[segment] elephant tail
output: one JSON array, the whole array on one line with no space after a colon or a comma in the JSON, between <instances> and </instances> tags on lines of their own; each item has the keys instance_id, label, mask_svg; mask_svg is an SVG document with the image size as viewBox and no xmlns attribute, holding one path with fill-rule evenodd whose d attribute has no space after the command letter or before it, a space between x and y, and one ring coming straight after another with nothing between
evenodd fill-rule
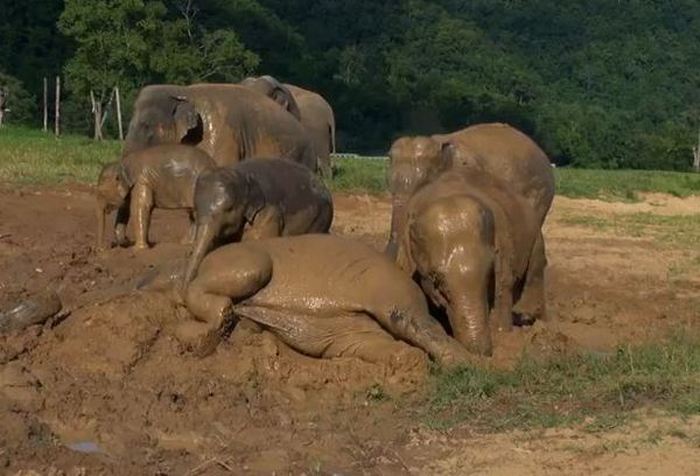
<instances>
[{"instance_id":1,"label":"elephant tail","mask_svg":"<svg viewBox=\"0 0 700 476\"><path fill-rule=\"evenodd\" d=\"M336 151L336 129L335 118L333 113L331 110L329 125L329 131L331 142L330 141L331 148L330 153L335 155Z\"/></svg>"},{"instance_id":2,"label":"elephant tail","mask_svg":"<svg viewBox=\"0 0 700 476\"><path fill-rule=\"evenodd\" d=\"M42 324L62 310L62 304L60 299L55 292L51 291L39 294L18 304L6 312L0 312L0 333L22 330L30 326L35 325Z\"/></svg>"}]
</instances>

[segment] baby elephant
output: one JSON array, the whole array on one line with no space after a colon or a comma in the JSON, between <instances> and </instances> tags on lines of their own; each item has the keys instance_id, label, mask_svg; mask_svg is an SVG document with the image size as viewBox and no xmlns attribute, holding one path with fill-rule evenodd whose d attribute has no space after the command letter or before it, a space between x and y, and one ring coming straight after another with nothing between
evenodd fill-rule
<instances>
[{"instance_id":1,"label":"baby elephant","mask_svg":"<svg viewBox=\"0 0 700 476\"><path fill-rule=\"evenodd\" d=\"M197 320L183 322L178 330L179 338L201 356L209 354L240 318L246 318L272 333L289 346L307 355L326 358L354 357L371 362L387 362L402 368L415 363L423 354L405 343L421 348L440 364L453 366L472 362L468 352L444 331L440 324L430 316L425 298L418 286L386 257L368 246L355 241L331 235L310 234L305 236L287 237L226 245L207 255L195 279L187 288L186 306Z\"/></svg>"},{"instance_id":2,"label":"baby elephant","mask_svg":"<svg viewBox=\"0 0 700 476\"><path fill-rule=\"evenodd\" d=\"M333 207L330 193L321 180L307 167L285 159L271 158L244 161L232 166L213 169L202 173L196 183L194 200L196 221L196 236L194 246L188 262L183 285L187 284L195 277L198 267L208 252L218 245L229 242L313 233L328 233L333 217Z\"/></svg>"},{"instance_id":3,"label":"baby elephant","mask_svg":"<svg viewBox=\"0 0 700 476\"><path fill-rule=\"evenodd\" d=\"M126 156L119 162L107 164L100 174L97 185L98 217L97 248L103 248L106 214L116 208L115 232L116 244L124 247L127 243L125 229L131 215L135 218L135 249L144 249L148 247L148 234L151 212L154 207L168 209L187 209L190 213L190 229L185 241L189 242L193 240L195 228L192 213L196 179L201 172L216 167L215 162L202 150L190 146L171 144L144 149Z\"/></svg>"}]
</instances>

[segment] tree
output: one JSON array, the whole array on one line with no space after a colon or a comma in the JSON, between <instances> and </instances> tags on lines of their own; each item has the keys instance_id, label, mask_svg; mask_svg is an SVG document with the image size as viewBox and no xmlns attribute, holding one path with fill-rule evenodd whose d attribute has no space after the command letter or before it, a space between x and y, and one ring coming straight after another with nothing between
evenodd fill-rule
<instances>
[{"instance_id":1,"label":"tree","mask_svg":"<svg viewBox=\"0 0 700 476\"><path fill-rule=\"evenodd\" d=\"M258 56L245 48L234 30L228 29L216 29L209 32L199 20L199 9L195 0L177 0L174 4L175 12L179 18L161 24L160 28L158 45L151 54L150 66L164 82L173 83L204 82L204 81L235 82L253 73L260 61Z\"/></svg>"},{"instance_id":2,"label":"tree","mask_svg":"<svg viewBox=\"0 0 700 476\"><path fill-rule=\"evenodd\" d=\"M11 121L16 124L30 124L32 119L32 114L35 110L35 100L26 90L21 82L16 78L0 72L0 126L5 122Z\"/></svg>"},{"instance_id":3,"label":"tree","mask_svg":"<svg viewBox=\"0 0 700 476\"><path fill-rule=\"evenodd\" d=\"M73 57L69 60L64 69L68 88L75 93L91 99L95 140L102 140L105 108L111 100L113 88L118 85L123 89L132 88L138 85L146 71L148 55L152 45L152 34L167 12L165 8L160 2L137 0L65 0L65 7L58 24L61 31L75 41L77 46Z\"/></svg>"}]
</instances>

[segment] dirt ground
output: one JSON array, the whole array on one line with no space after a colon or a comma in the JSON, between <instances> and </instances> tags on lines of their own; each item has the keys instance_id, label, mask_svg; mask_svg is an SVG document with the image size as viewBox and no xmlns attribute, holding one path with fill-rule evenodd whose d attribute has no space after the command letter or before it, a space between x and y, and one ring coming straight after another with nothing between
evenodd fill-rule
<instances>
[{"instance_id":1,"label":"dirt ground","mask_svg":"<svg viewBox=\"0 0 700 476\"><path fill-rule=\"evenodd\" d=\"M0 474L134 475L317 474L700 474L700 419L678 420L646 413L627 429L590 434L574 428L480 434L466 424L447 431L431 430L416 419L406 405L396 404L424 392L426 373L388 378L387 369L353 360L322 361L298 355L267 335L243 336L235 333L212 357L199 360L185 353L168 331L184 315L159 294L132 291L137 280L154 267L184 255L185 248L178 244L185 231L185 214L156 211L152 236L157 246L143 253L120 249L94 254L95 217L89 188L78 185L48 189L0 187L0 310L42 290L56 289L66 311L46 324L0 338ZM613 217L619 214L646 212L669 216L700 213L700 200L650 196L643 203L629 204L557 198L546 227L549 263L547 335L563 335L586 349L606 351L621 343L637 343L696 325L700 311L700 277L683 266L688 259L698 259L699 252L641 234L631 236L574 223L573 217ZM334 232L355 237L381 249L388 231L390 205L386 198L337 194ZM543 324L497 337L493 366L513 366L525 348L542 345ZM378 383L392 398L377 402L370 396Z\"/></svg>"}]
</instances>

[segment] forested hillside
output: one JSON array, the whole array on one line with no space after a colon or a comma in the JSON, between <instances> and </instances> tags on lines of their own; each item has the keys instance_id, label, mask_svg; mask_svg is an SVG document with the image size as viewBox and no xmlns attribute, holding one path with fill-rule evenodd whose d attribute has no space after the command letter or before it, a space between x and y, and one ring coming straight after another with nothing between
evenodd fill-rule
<instances>
[{"instance_id":1,"label":"forested hillside","mask_svg":"<svg viewBox=\"0 0 700 476\"><path fill-rule=\"evenodd\" d=\"M692 161L692 146L697 140L700 123L700 2L694 0L435 0L167 0L4 0L0 15L0 83L10 88L8 120L40 126L39 102L43 76L63 75L68 89L64 109L67 128L91 134L90 89L107 108L110 89L117 84L126 94L126 108L138 87L153 82L234 81L249 74L268 74L322 92L336 108L340 150L383 154L393 138L401 134L449 131L474 122L498 120L511 123L533 135L559 163L591 167L687 169ZM113 134L113 122L107 121L108 134Z\"/></svg>"}]
</instances>

